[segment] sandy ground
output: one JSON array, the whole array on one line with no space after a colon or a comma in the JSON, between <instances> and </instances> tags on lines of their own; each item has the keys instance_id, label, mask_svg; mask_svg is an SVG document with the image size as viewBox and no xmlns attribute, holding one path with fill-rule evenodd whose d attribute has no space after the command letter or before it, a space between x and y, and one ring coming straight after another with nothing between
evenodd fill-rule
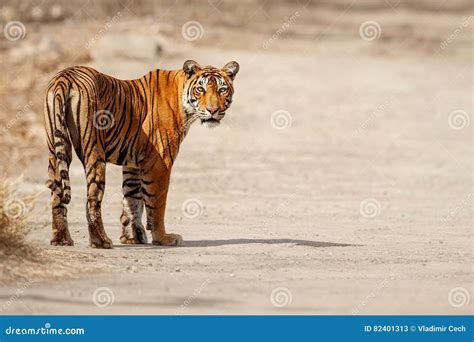
<instances>
[{"instance_id":1,"label":"sandy ground","mask_svg":"<svg viewBox=\"0 0 474 342\"><path fill-rule=\"evenodd\" d=\"M447 115L455 109L471 110L472 67L468 59L365 57L281 54L202 50L193 49L162 60L163 67L177 68L187 57L217 66L235 58L242 66L237 78L234 104L221 126L213 130L194 125L183 145L174 170L167 208L167 231L183 234L186 247L120 246L120 168L110 165L107 171L107 185L103 212L107 232L116 245L112 251L87 248L88 237L85 222L85 184L81 167L76 158L71 169L73 197L69 212L70 228L76 245L72 247L49 247L49 194L40 194L34 239L60 263L64 261L72 267L102 267L104 271L82 272L65 279L5 285L0 288L0 299L7 301L21 287L21 294L2 309L4 313L65 314L295 314L472 314L472 301L458 307L450 305L449 292L458 287L473 294L472 269L472 139L472 125L459 130L450 128ZM36 166L26 170L24 186L32 191L41 190L46 172L46 157L41 155ZM183 203L192 198L204 206L198 217L188 218L182 210ZM271 119L275 111L286 111L291 124L276 121ZM381 206L374 213L360 207L372 199Z\"/></svg>"},{"instance_id":2,"label":"sandy ground","mask_svg":"<svg viewBox=\"0 0 474 342\"><path fill-rule=\"evenodd\" d=\"M0 135L2 166L10 176L24 173L20 191L30 194L40 193L30 220L31 239L38 247L39 261L24 267L24 279L0 283L0 314L472 314L474 307L472 216L473 202L472 32L460 25L471 2L386 1L384 5L369 1L304 2L270 5L260 1L255 9L249 1L231 12L231 2L211 2L215 16L176 5L153 5L155 18L134 17L149 10L139 4L126 10L111 31L167 37L166 53L151 63L161 68L178 69L187 59L218 66L235 59L240 63L233 105L220 127L210 130L195 123L183 144L173 171L167 210L167 231L182 234L186 246L177 248L120 245L121 169L109 164L103 214L106 230L116 245L113 250L89 249L85 212L85 182L82 167L76 158L71 169L73 199L69 207L69 221L75 247L49 247L50 229L49 195L43 186L47 173L47 156L41 124L41 94L49 76L66 65L88 63L109 74L123 78L134 78L151 69L149 64L139 60L131 63L94 59L83 45L103 29L105 20L93 8L71 20L27 23L28 35L22 45L1 40L0 122L5 125L17 108L32 100L31 112L15 121L7 135ZM183 42L181 27L186 20L200 20L206 30L201 41ZM383 32L379 40L365 41L359 37L359 23L374 20L381 24ZM268 40L296 10L300 15L283 36ZM441 42L461 27L452 42L440 52ZM98 20L83 21L96 12ZM29 43L44 40L28 50ZM117 10L106 10L111 17Z\"/></svg>"}]
</instances>

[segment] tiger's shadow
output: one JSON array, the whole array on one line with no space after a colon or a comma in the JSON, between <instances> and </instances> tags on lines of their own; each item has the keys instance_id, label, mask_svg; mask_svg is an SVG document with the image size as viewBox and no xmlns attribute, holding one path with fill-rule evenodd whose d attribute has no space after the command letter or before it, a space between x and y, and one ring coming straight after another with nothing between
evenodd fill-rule
<instances>
[{"instance_id":1,"label":"tiger's shadow","mask_svg":"<svg viewBox=\"0 0 474 342\"><path fill-rule=\"evenodd\" d=\"M184 245L179 247L215 247L229 245L237 245L241 244L245 245L252 244L265 244L269 245L282 244L292 244L298 246L303 246L319 248L338 247L361 246L356 244L337 243L320 241L302 240L285 238L275 239L247 239L241 238L239 239L211 240L185 240ZM175 247L168 247L149 244L145 244L141 245L116 245L113 247L126 248L177 248Z\"/></svg>"}]
</instances>

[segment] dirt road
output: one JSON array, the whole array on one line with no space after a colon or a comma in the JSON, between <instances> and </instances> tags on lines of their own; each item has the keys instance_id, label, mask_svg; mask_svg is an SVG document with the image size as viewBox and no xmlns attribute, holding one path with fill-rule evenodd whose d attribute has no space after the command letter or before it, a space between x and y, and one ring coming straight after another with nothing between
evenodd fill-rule
<instances>
[{"instance_id":1,"label":"dirt road","mask_svg":"<svg viewBox=\"0 0 474 342\"><path fill-rule=\"evenodd\" d=\"M236 92L232 109L216 130L194 125L183 145L173 173L167 211L167 231L182 234L186 245L181 248L119 245L121 168L109 165L103 214L107 232L117 246L112 250L89 249L85 213L85 182L80 163L75 159L71 170L73 198L69 210L69 221L75 247L49 247L49 195L44 191L37 201L38 225L32 236L59 263L66 262L74 271L72 277L6 285L0 288L0 299L8 300L19 287L25 289L2 310L6 313L65 314L270 314L471 314L473 306L468 297L473 293L472 270L472 124L459 125L449 113L472 110L470 60L458 59L373 56L321 56L202 50L182 51L159 62L163 68L178 68L186 58L194 58L204 64L220 65L234 59L240 63L241 71L235 80ZM24 188L30 191L42 190L46 174L46 153L35 167L26 170Z\"/></svg>"}]
</instances>

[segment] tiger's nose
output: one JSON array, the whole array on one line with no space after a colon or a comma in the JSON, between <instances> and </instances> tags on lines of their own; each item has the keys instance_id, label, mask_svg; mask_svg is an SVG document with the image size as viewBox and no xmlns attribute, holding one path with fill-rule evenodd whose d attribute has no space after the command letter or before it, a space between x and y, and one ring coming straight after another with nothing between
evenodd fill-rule
<instances>
[{"instance_id":1,"label":"tiger's nose","mask_svg":"<svg viewBox=\"0 0 474 342\"><path fill-rule=\"evenodd\" d=\"M217 107L212 106L214 107L207 107L207 111L212 115L218 112L219 108L216 106Z\"/></svg>"}]
</instances>

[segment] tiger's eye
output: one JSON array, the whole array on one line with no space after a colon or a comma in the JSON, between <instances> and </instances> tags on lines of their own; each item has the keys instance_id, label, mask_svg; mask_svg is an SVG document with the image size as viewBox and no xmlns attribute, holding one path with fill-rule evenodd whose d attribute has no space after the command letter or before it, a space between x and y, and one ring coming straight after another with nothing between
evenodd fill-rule
<instances>
[{"instance_id":1,"label":"tiger's eye","mask_svg":"<svg viewBox=\"0 0 474 342\"><path fill-rule=\"evenodd\" d=\"M219 93L222 94L226 92L227 91L227 87L222 87L219 89Z\"/></svg>"},{"instance_id":2,"label":"tiger's eye","mask_svg":"<svg viewBox=\"0 0 474 342\"><path fill-rule=\"evenodd\" d=\"M202 92L202 94L205 90L203 87L199 86L198 88L197 86L197 91L200 92Z\"/></svg>"}]
</instances>

